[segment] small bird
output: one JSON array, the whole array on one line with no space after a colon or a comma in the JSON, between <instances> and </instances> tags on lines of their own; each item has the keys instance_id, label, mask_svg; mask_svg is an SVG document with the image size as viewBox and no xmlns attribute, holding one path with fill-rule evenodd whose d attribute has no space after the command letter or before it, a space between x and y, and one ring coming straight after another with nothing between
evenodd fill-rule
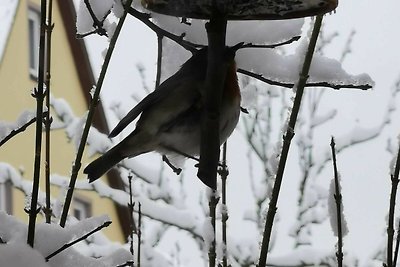
<instances>
[{"instance_id":1,"label":"small bird","mask_svg":"<svg viewBox=\"0 0 400 267\"><path fill-rule=\"evenodd\" d=\"M194 156L200 154L201 119L204 106L204 85L206 77L207 63L207 46L196 52L191 58L187 60L175 74L166 80L154 91L148 95L133 108L117 125L108 136L115 137L129 124L140 115L134 131L107 152L92 162L84 169L84 173L88 175L89 182L93 182L99 178L115 165L125 158L131 158L152 151L156 151L162 154L177 154ZM224 57L228 65L223 91L220 109L220 146L230 136L237 124L239 119L241 98L236 71L236 64L234 58L239 45L231 47L226 47Z\"/></svg>"}]
</instances>

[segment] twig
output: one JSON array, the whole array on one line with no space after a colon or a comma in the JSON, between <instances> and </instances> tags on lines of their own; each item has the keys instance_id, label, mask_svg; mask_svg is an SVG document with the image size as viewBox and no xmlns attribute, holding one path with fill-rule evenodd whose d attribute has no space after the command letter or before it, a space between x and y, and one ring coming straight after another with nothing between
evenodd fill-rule
<instances>
[{"instance_id":1,"label":"twig","mask_svg":"<svg viewBox=\"0 0 400 267\"><path fill-rule=\"evenodd\" d=\"M216 259L216 207L218 202L218 198L216 196L217 193L216 190L212 190L209 201L209 205L210 219L213 231L213 239L211 242L208 253L209 261L209 267L215 267ZM212 189L207 189L210 190Z\"/></svg>"},{"instance_id":2,"label":"twig","mask_svg":"<svg viewBox=\"0 0 400 267\"><path fill-rule=\"evenodd\" d=\"M93 21L93 26L95 30L91 33L96 33L100 35L101 36L107 36L107 32L103 27L104 22L106 18L110 13L110 10L105 14L101 21L97 18L89 2L89 0L84 0L84 2L89 13ZM78 36L81 38L82 36L83 35Z\"/></svg>"},{"instance_id":3,"label":"twig","mask_svg":"<svg viewBox=\"0 0 400 267\"><path fill-rule=\"evenodd\" d=\"M81 161L88 136L91 125L96 107L99 100L99 96L112 54L117 40L123 24L126 18L127 14L127 9L131 4L133 0L129 0L125 5L125 10L123 15L120 19L113 35L110 42L99 77L94 94L93 95L86 121L79 146L75 161L73 167L70 181L65 202L62 213L60 221L60 225L64 228L66 221L67 217L69 208L71 203L74 189L79 170L81 166Z\"/></svg>"},{"instance_id":4,"label":"twig","mask_svg":"<svg viewBox=\"0 0 400 267\"><path fill-rule=\"evenodd\" d=\"M142 233L141 232L142 214L141 209L141 204L139 201L138 216L138 227L137 232L138 240L137 257L137 267L140 267L141 265L141 237Z\"/></svg>"},{"instance_id":5,"label":"twig","mask_svg":"<svg viewBox=\"0 0 400 267\"><path fill-rule=\"evenodd\" d=\"M156 76L155 89L157 89L160 84L161 76L162 58L162 50L163 36L157 33L158 54L157 52L157 71Z\"/></svg>"},{"instance_id":6,"label":"twig","mask_svg":"<svg viewBox=\"0 0 400 267\"><path fill-rule=\"evenodd\" d=\"M270 239L275 215L277 208L277 204L280 190L291 141L294 135L294 131L301 103L302 97L307 79L311 63L323 17L322 15L317 15L307 52L304 61L297 86L296 94L286 133L283 137L283 144L275 181L272 191L272 196L269 205L264 231L259 260L258 267L265 267L266 263Z\"/></svg>"},{"instance_id":7,"label":"twig","mask_svg":"<svg viewBox=\"0 0 400 267\"><path fill-rule=\"evenodd\" d=\"M130 225L130 251L133 259L134 257L133 236L134 233L137 233L137 231L133 216L134 208L135 203L133 201L132 184L132 180L133 176L131 173L128 175L129 187L129 204L128 202Z\"/></svg>"},{"instance_id":8,"label":"twig","mask_svg":"<svg viewBox=\"0 0 400 267\"><path fill-rule=\"evenodd\" d=\"M45 257L45 260L48 261L53 257L70 247L79 242L86 239L88 237L104 228L109 226L112 222L110 221L106 221L101 225L81 237L70 242L64 245L63 246L52 253Z\"/></svg>"},{"instance_id":9,"label":"twig","mask_svg":"<svg viewBox=\"0 0 400 267\"><path fill-rule=\"evenodd\" d=\"M387 266L390 267L394 267L393 262L393 247L394 225L394 220L396 200L397 189L399 181L400 163L400 146L399 144L399 148L396 161L394 173L391 176L391 189L390 202L389 209L388 224L387 233L388 237L387 244Z\"/></svg>"},{"instance_id":10,"label":"twig","mask_svg":"<svg viewBox=\"0 0 400 267\"><path fill-rule=\"evenodd\" d=\"M116 267L121 267L130 266L134 266L134 262L132 261L127 261L127 262L121 265L117 265Z\"/></svg>"},{"instance_id":11,"label":"twig","mask_svg":"<svg viewBox=\"0 0 400 267\"><path fill-rule=\"evenodd\" d=\"M226 163L227 146L227 142L225 142L223 146L222 169L220 170L220 174L222 182L222 205L223 207L221 217L222 215L222 237L223 247L222 251L223 255L222 260L222 267L228 267L227 262L227 227L228 213L226 201L226 182L229 172Z\"/></svg>"},{"instance_id":12,"label":"twig","mask_svg":"<svg viewBox=\"0 0 400 267\"><path fill-rule=\"evenodd\" d=\"M275 48L281 46L282 46L293 43L293 42L297 41L302 37L300 36L295 36L290 39L286 41L274 44L254 44L250 43L244 44L237 49L250 48Z\"/></svg>"},{"instance_id":13,"label":"twig","mask_svg":"<svg viewBox=\"0 0 400 267\"><path fill-rule=\"evenodd\" d=\"M26 123L20 127L11 131L4 139L0 140L0 147L10 140L11 139L18 134L23 132L31 125L35 122L36 122L36 117L34 117ZM47 112L43 112L43 116L44 118L47 114Z\"/></svg>"},{"instance_id":14,"label":"twig","mask_svg":"<svg viewBox=\"0 0 400 267\"><path fill-rule=\"evenodd\" d=\"M201 45L198 45L187 41L183 39L185 35L175 35L161 28L149 20L151 18L150 14L140 12L135 9L131 7L130 6L128 13L142 22L152 30L159 36L167 37L168 38L174 41L179 44L186 49L194 54L197 50L196 46L197 47L201 47Z\"/></svg>"},{"instance_id":15,"label":"twig","mask_svg":"<svg viewBox=\"0 0 400 267\"><path fill-rule=\"evenodd\" d=\"M331 144L332 158L334 170L335 192L334 196L336 204L337 212L338 242L338 250L336 254L337 259L338 263L338 267L342 267L343 265L343 250L342 252L343 244L342 223L342 219L341 215L342 215L341 209L342 201L342 196L340 190L339 182L339 178L337 168L336 154L335 147L335 142L333 136L331 139Z\"/></svg>"},{"instance_id":16,"label":"twig","mask_svg":"<svg viewBox=\"0 0 400 267\"><path fill-rule=\"evenodd\" d=\"M393 266L397 266L397 261L399 252L400 240L400 219L399 222L397 230L396 244L395 249L393 264Z\"/></svg>"},{"instance_id":17,"label":"twig","mask_svg":"<svg viewBox=\"0 0 400 267\"><path fill-rule=\"evenodd\" d=\"M46 83L46 102L47 112L45 122L46 131L45 140L45 180L46 202L46 206L44 210L46 221L46 223L51 223L51 218L52 212L51 208L50 174L50 140L50 131L51 127L52 119L50 115L50 92L51 86L50 82L51 76L51 41L52 31L54 27L54 24L52 24L52 5L53 1L49 0L48 15L46 30L47 36L46 40L47 56L47 60L46 65L47 67L45 85Z\"/></svg>"},{"instance_id":18,"label":"twig","mask_svg":"<svg viewBox=\"0 0 400 267\"><path fill-rule=\"evenodd\" d=\"M36 133L35 152L34 169L31 202L29 213L29 220L27 242L32 248L34 245L35 228L37 213L37 207L39 187L40 175L41 158L42 138L43 116L44 87L44 80L45 58L45 38L46 16L46 10L47 4L46 0L41 0L41 19L40 30L39 53L38 81L38 88L34 90L34 96L36 99L37 108L36 106Z\"/></svg>"},{"instance_id":19,"label":"twig","mask_svg":"<svg viewBox=\"0 0 400 267\"><path fill-rule=\"evenodd\" d=\"M349 84L334 84L326 82L310 82L312 83L307 83L306 82L305 87L326 87L331 88L336 90L348 88L346 89L356 89L367 90L372 88L372 86L368 84L357 85ZM239 69L238 67L237 72L244 74L259 80L268 84L282 87L287 88L293 88L294 84L292 83L288 83L276 81L263 77L263 75L254 73L240 68Z\"/></svg>"}]
</instances>

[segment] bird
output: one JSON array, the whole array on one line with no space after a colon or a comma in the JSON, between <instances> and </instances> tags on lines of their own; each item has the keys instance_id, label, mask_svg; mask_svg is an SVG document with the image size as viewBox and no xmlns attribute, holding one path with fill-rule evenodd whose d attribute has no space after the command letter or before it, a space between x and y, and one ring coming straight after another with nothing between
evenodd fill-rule
<instances>
[{"instance_id":1,"label":"bird","mask_svg":"<svg viewBox=\"0 0 400 267\"><path fill-rule=\"evenodd\" d=\"M208 57L208 48L204 47L193 54L181 67L176 73L167 79L129 111L109 134L110 138L117 136L122 130L139 116L135 129L120 142L88 165L84 170L90 183L96 180L125 158L132 158L145 153L155 151L164 155L173 154L195 156L200 154L201 124L201 119L204 108L205 83ZM225 78L220 108L220 145L224 143L234 130L239 120L241 96L236 69L235 55L240 44L225 48L223 57L228 66ZM206 185L211 186L203 181Z\"/></svg>"}]
</instances>

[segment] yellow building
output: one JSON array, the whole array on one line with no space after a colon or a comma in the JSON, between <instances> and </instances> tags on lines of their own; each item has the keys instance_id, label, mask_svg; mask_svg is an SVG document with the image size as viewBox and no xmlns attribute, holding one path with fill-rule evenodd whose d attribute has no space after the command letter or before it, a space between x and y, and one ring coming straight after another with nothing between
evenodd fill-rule
<instances>
[{"instance_id":1,"label":"yellow building","mask_svg":"<svg viewBox=\"0 0 400 267\"><path fill-rule=\"evenodd\" d=\"M0 103L0 119L2 123L16 121L21 113L26 110L35 110L36 100L30 95L33 88L37 86L38 51L40 19L40 0L5 0L0 2L0 24L3 28L0 32ZM53 22L55 26L52 34L51 69L51 90L54 97L65 99L69 104L77 116L83 116L87 110L90 99L89 91L95 83L89 61L84 42L75 38L75 22L76 18L73 0L53 0ZM98 197L96 193L75 190L74 197L70 211L70 215L74 215L80 219L94 215L108 214L113 222L104 232L111 240L125 242L128 234L129 225L126 208L118 206L109 200ZM28 180L32 180L34 163L35 125L33 124L24 132L19 134L0 147L0 162L9 164L21 172L23 177ZM52 131L51 140L51 173L58 174L69 177L76 152L74 144L68 140L64 129L57 129ZM19 189L12 188L12 181L5 173L0 171L0 208L27 222L29 217L24 211L25 194ZM94 120L94 126L102 132L108 132L103 109L99 104ZM108 175L110 186L120 188L121 181L115 171ZM44 151L42 157L40 188L44 192ZM52 198L59 198L60 190L53 186L52 191ZM79 178L85 179L81 168ZM84 157L83 166L90 160ZM40 215L37 220L44 221Z\"/></svg>"}]
</instances>

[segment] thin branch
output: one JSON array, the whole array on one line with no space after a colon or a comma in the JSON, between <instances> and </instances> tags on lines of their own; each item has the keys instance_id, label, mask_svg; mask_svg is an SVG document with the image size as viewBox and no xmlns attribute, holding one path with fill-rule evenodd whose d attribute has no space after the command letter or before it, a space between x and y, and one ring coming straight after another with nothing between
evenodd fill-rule
<instances>
[{"instance_id":1,"label":"thin branch","mask_svg":"<svg viewBox=\"0 0 400 267\"><path fill-rule=\"evenodd\" d=\"M202 45L195 44L190 42L183 39L185 35L184 34L179 36L171 33L161 28L149 20L152 16L149 14L140 12L135 9L131 7L130 6L128 13L142 22L157 34L157 35L169 38L170 39L179 44L186 49L194 54L197 50L196 46L197 47L202 47Z\"/></svg>"},{"instance_id":2,"label":"thin branch","mask_svg":"<svg viewBox=\"0 0 400 267\"><path fill-rule=\"evenodd\" d=\"M397 261L399 252L400 240L400 221L399 219L397 231L396 243L394 255L393 266L397 266Z\"/></svg>"},{"instance_id":3,"label":"thin branch","mask_svg":"<svg viewBox=\"0 0 400 267\"><path fill-rule=\"evenodd\" d=\"M101 21L97 18L89 2L89 0L84 0L84 2L89 13L93 21L93 26L95 30L92 32L90 33L96 33L100 35L101 36L107 36L107 31L103 28L104 22L106 18L110 13L112 11L108 10L108 11L104 16ZM78 36L81 37L82 37L82 35Z\"/></svg>"},{"instance_id":4,"label":"thin branch","mask_svg":"<svg viewBox=\"0 0 400 267\"><path fill-rule=\"evenodd\" d=\"M53 257L70 247L79 242L86 239L88 237L104 228L109 226L112 222L110 221L106 221L101 225L81 237L74 240L64 245L63 246L52 253L45 257L45 260L48 261Z\"/></svg>"},{"instance_id":5,"label":"thin branch","mask_svg":"<svg viewBox=\"0 0 400 267\"><path fill-rule=\"evenodd\" d=\"M367 90L372 88L372 86L368 84L357 85L349 84L334 84L326 82L310 82L312 83L307 83L306 82L305 87L324 87L331 88L336 90L348 88L346 89L356 89ZM266 78L261 74L258 74L239 68L238 67L237 72L254 78L266 83L270 85L278 86L286 88L293 88L294 84L292 83L288 83L276 81Z\"/></svg>"},{"instance_id":6,"label":"thin branch","mask_svg":"<svg viewBox=\"0 0 400 267\"><path fill-rule=\"evenodd\" d=\"M162 58L162 46L163 36L157 33L158 54L157 52L157 71L156 76L155 89L157 89L160 84L161 76Z\"/></svg>"},{"instance_id":7,"label":"thin branch","mask_svg":"<svg viewBox=\"0 0 400 267\"><path fill-rule=\"evenodd\" d=\"M272 48L272 49L277 47L282 46L293 43L294 42L298 41L301 37L302 36L295 36L290 39L289 40L274 44L254 44L250 43L244 44L237 49L250 48Z\"/></svg>"},{"instance_id":8,"label":"thin branch","mask_svg":"<svg viewBox=\"0 0 400 267\"><path fill-rule=\"evenodd\" d=\"M318 36L322 22L323 16L319 14L316 19L308 48L300 75L296 90L296 95L294 100L292 112L291 112L286 133L283 137L283 144L275 181L272 192L272 196L269 205L264 231L260 254L258 267L265 267L267 258L268 251L274 219L277 209L277 205L284 172L291 142L294 135L294 131L301 104L302 97L307 79Z\"/></svg>"},{"instance_id":9,"label":"thin branch","mask_svg":"<svg viewBox=\"0 0 400 267\"><path fill-rule=\"evenodd\" d=\"M210 219L213 231L213 238L210 245L208 253L209 261L209 267L215 267L216 259L216 207L218 202L218 198L216 196L217 193L216 190L212 190L209 201L209 209L210 215L209 219Z\"/></svg>"},{"instance_id":10,"label":"thin branch","mask_svg":"<svg viewBox=\"0 0 400 267\"><path fill-rule=\"evenodd\" d=\"M44 88L44 81L45 59L45 38L46 16L46 12L47 4L46 0L41 0L41 17L40 30L39 53L38 81L38 88L34 90L34 96L36 99L37 108L36 106L36 130L35 137L36 135L35 147L33 183L32 190L31 200L31 204L29 212L29 220L27 242L32 248L34 246L35 226L36 225L37 209L40 175L41 158L42 140L43 116Z\"/></svg>"},{"instance_id":11,"label":"thin branch","mask_svg":"<svg viewBox=\"0 0 400 267\"><path fill-rule=\"evenodd\" d=\"M342 267L343 265L343 250L342 252L343 244L342 222L342 216L341 218L342 213L341 210L342 200L342 196L340 191L339 178L337 167L335 144L335 142L333 136L331 140L331 144L332 158L334 171L335 191L334 197L335 199L337 211L337 216L338 246L338 250L336 254L338 265L338 267Z\"/></svg>"},{"instance_id":12,"label":"thin branch","mask_svg":"<svg viewBox=\"0 0 400 267\"><path fill-rule=\"evenodd\" d=\"M129 183L129 201L128 205L129 211L130 229L130 251L133 259L134 257L133 236L134 233L137 233L137 229L135 224L133 215L135 202L134 204L133 200L132 185L132 181L133 175L130 173L128 177Z\"/></svg>"},{"instance_id":13,"label":"thin branch","mask_svg":"<svg viewBox=\"0 0 400 267\"><path fill-rule=\"evenodd\" d=\"M50 115L50 98L51 86L50 82L51 76L51 39L52 33L54 26L52 23L52 7L53 1L49 0L48 14L48 18L46 28L47 39L46 37L47 58L46 67L47 67L45 85L46 83L46 102L47 112L45 122L46 133L45 138L45 180L46 202L46 206L44 209L46 219L46 223L51 223L51 216L52 214L50 197L51 199L50 180L50 145L51 145L50 134L52 119Z\"/></svg>"},{"instance_id":14,"label":"thin branch","mask_svg":"<svg viewBox=\"0 0 400 267\"><path fill-rule=\"evenodd\" d=\"M393 247L394 225L394 221L395 209L396 201L397 189L399 181L400 163L400 144L397 156L395 168L394 172L391 176L391 187L390 202L389 209L388 224L387 233L388 237L387 244L387 262L386 262L388 267L394 267L393 262Z\"/></svg>"},{"instance_id":15,"label":"thin branch","mask_svg":"<svg viewBox=\"0 0 400 267\"><path fill-rule=\"evenodd\" d=\"M134 266L134 262L132 261L127 261L127 262L121 265L117 265L116 267L121 267L130 266Z\"/></svg>"},{"instance_id":16,"label":"thin branch","mask_svg":"<svg viewBox=\"0 0 400 267\"><path fill-rule=\"evenodd\" d=\"M229 172L226 163L227 146L227 142L225 142L223 146L223 150L222 163L223 166L219 172L221 177L222 183L222 207L223 205L221 217L222 215L222 238L223 246L222 251L223 255L222 260L222 267L228 267L227 260L227 227L228 213L226 201L226 183Z\"/></svg>"},{"instance_id":17,"label":"thin branch","mask_svg":"<svg viewBox=\"0 0 400 267\"><path fill-rule=\"evenodd\" d=\"M92 99L84 128L76 157L72 170L72 172L67 194L60 221L60 225L64 228L66 221L67 217L69 208L71 203L74 189L76 181L81 165L81 161L86 143L91 125L96 107L99 100L100 93L103 83L110 61L114 48L122 27L127 15L127 10L130 6L133 0L129 0L125 5L125 10L123 15L120 19L116 28L114 34L111 39L109 47L107 51L98 81Z\"/></svg>"},{"instance_id":18,"label":"thin branch","mask_svg":"<svg viewBox=\"0 0 400 267\"><path fill-rule=\"evenodd\" d=\"M137 267L140 267L141 265L141 249L142 235L141 231L142 231L141 225L142 221L142 213L141 208L141 204L139 201L138 216L138 227L137 232L138 240L137 257Z\"/></svg>"},{"instance_id":19,"label":"thin branch","mask_svg":"<svg viewBox=\"0 0 400 267\"><path fill-rule=\"evenodd\" d=\"M4 139L0 140L0 147L10 140L15 136L20 133L24 132L29 126L36 122L36 117L33 118L24 124L20 127L11 131ZM43 112L43 116L41 117L45 117L47 114L47 112Z\"/></svg>"}]
</instances>

